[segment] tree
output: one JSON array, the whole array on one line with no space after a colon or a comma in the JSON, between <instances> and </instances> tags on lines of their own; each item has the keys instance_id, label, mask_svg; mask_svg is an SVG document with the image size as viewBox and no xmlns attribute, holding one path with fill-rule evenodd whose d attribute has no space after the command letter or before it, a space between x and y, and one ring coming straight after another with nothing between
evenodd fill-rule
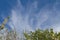
<instances>
[{"instance_id":1,"label":"tree","mask_svg":"<svg viewBox=\"0 0 60 40\"><path fill-rule=\"evenodd\" d=\"M49 29L43 30L37 29L39 30L35 30L34 32L31 31L30 33L26 33L25 31L24 35L26 39L27 40L60 40L60 32L58 33L56 33L52 30L54 29L47 30Z\"/></svg>"}]
</instances>

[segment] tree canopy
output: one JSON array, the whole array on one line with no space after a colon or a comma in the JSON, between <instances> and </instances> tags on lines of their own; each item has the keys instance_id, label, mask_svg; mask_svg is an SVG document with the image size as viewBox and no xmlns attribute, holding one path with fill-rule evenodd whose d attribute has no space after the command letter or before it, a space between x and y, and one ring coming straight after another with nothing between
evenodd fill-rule
<instances>
[{"instance_id":1,"label":"tree canopy","mask_svg":"<svg viewBox=\"0 0 60 40\"><path fill-rule=\"evenodd\" d=\"M24 35L26 39L27 40L60 40L60 32L57 33L52 30L54 29L47 30L49 29L43 30L37 29L39 30L35 30L34 32L31 31L30 33L26 33L25 31Z\"/></svg>"}]
</instances>

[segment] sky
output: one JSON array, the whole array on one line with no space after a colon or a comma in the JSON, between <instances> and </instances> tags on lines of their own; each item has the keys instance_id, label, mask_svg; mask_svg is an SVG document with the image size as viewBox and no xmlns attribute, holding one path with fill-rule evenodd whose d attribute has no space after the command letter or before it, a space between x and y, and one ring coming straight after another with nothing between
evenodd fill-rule
<instances>
[{"instance_id":1,"label":"sky","mask_svg":"<svg viewBox=\"0 0 60 40\"><path fill-rule=\"evenodd\" d=\"M19 33L25 31L23 30L28 31L33 31L39 28L40 29L44 29L42 30L49 28L47 29L52 28L53 28L55 32L60 32L59 28L60 30L60 0L0 0L0 24L3 22L4 18L8 17L9 16L10 16L10 20L9 21L6 25L5 27L9 29L10 31L10 29L14 29L15 26L16 31L19 32Z\"/></svg>"}]
</instances>

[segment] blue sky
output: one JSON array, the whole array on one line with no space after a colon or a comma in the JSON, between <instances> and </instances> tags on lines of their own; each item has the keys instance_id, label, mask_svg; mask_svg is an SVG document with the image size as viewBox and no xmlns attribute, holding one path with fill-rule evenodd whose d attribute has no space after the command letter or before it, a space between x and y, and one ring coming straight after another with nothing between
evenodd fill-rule
<instances>
[{"instance_id":1,"label":"blue sky","mask_svg":"<svg viewBox=\"0 0 60 40\"><path fill-rule=\"evenodd\" d=\"M41 28L39 29L44 29L49 28L47 29L51 28L55 29L53 30L57 32L60 31L59 28L60 30L60 0L0 0L0 25L2 23L5 17L10 16L10 19L8 23L6 24L9 25L5 27L9 29L12 28L13 30L14 26L18 32L22 32L23 30L30 31L34 31L36 29Z\"/></svg>"}]
</instances>

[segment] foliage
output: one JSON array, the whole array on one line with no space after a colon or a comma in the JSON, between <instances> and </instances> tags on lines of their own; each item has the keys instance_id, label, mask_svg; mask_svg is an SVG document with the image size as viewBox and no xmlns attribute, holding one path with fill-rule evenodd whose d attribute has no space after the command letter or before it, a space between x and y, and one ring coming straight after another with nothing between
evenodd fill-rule
<instances>
[{"instance_id":1,"label":"foliage","mask_svg":"<svg viewBox=\"0 0 60 40\"><path fill-rule=\"evenodd\" d=\"M37 29L39 30L37 30L33 32L27 33L25 31L24 35L26 39L27 40L60 40L60 32L58 33L56 33L52 30L54 29L47 30L49 29L43 30Z\"/></svg>"}]
</instances>

